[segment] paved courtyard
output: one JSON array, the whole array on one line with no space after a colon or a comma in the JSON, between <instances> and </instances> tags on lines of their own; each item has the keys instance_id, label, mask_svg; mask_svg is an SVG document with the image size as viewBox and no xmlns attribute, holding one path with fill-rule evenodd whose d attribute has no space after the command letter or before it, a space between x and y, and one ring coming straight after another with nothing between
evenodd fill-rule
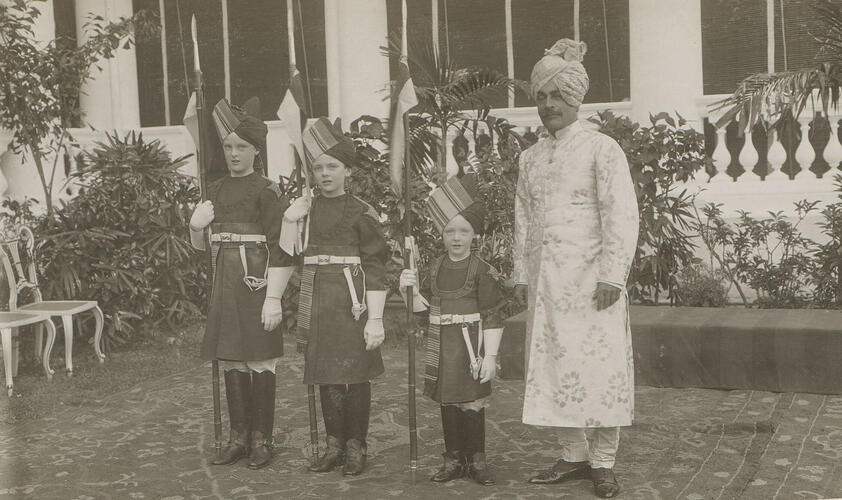
<instances>
[{"instance_id":1,"label":"paved courtyard","mask_svg":"<svg viewBox=\"0 0 842 500\"><path fill-rule=\"evenodd\" d=\"M0 428L0 498L72 499L315 498L593 498L589 480L551 486L534 486L525 482L532 470L551 464L559 450L552 429L528 427L520 423L521 381L496 380L492 405L488 413L488 455L498 479L497 487L482 487L462 479L441 486L429 482L428 475L439 464L442 442L437 405L418 395L419 469L414 482L408 466L405 350L389 348L384 351L386 374L374 383L368 471L362 476L346 480L339 471L319 475L307 473L309 436L305 387L301 383L302 358L288 354L279 370L276 421L276 460L262 471L247 470L244 460L232 467L210 467L206 461L212 456L213 434L209 364L141 384L128 391L107 397L95 407L70 409L51 418ZM804 394L637 387L635 425L623 432L616 471L623 488L621 499L773 499L842 497L842 396Z\"/></svg>"}]
</instances>

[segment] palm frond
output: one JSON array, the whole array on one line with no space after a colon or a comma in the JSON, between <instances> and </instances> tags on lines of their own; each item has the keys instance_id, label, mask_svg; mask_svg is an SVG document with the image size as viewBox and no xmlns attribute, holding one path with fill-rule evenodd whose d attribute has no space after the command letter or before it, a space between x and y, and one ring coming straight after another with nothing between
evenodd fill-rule
<instances>
[{"instance_id":1,"label":"palm frond","mask_svg":"<svg viewBox=\"0 0 842 500\"><path fill-rule=\"evenodd\" d=\"M842 62L823 63L816 68L770 74L754 74L743 80L732 95L711 105L712 111L726 110L714 125L719 129L736 119L741 130L752 128L761 118L773 125L789 112L797 118L809 100L816 96L820 102L822 110L826 115L830 106L836 109L838 105L840 88L842 84Z\"/></svg>"},{"instance_id":2,"label":"palm frond","mask_svg":"<svg viewBox=\"0 0 842 500\"><path fill-rule=\"evenodd\" d=\"M818 55L828 55L835 59L842 58L842 6L836 4L828 3L826 4L813 6L813 10L817 19L820 21L823 31L817 34L810 33L820 46Z\"/></svg>"}]
</instances>

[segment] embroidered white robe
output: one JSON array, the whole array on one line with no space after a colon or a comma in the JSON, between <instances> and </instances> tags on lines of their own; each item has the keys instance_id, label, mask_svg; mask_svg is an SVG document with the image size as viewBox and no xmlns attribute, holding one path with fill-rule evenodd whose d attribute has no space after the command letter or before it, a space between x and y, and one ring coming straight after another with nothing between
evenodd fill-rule
<instances>
[{"instance_id":1,"label":"embroidered white robe","mask_svg":"<svg viewBox=\"0 0 842 500\"><path fill-rule=\"evenodd\" d=\"M634 406L633 356L625 285L636 248L639 222L636 196L625 154L615 140L575 122L552 136L544 138L522 153L516 197L515 222L514 270L516 283L529 284L529 306L527 333L529 355L522 422L533 425L568 427L610 427L631 425ZM621 298L608 309L597 312L595 294L598 281L622 288Z\"/></svg>"}]
</instances>

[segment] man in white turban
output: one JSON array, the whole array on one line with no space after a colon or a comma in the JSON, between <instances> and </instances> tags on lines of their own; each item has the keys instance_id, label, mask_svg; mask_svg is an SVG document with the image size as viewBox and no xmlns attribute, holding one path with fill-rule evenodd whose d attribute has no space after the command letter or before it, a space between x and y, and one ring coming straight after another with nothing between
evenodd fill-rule
<instances>
[{"instance_id":1,"label":"man in white turban","mask_svg":"<svg viewBox=\"0 0 842 500\"><path fill-rule=\"evenodd\" d=\"M521 154L515 211L514 275L517 296L528 305L527 336L530 341L522 422L532 425L557 427L562 455L553 468L530 478L530 482L544 484L591 477L596 494L604 499L616 496L620 489L613 471L619 440L619 427L632 424L634 392L632 347L628 321L628 299L625 286L636 248L639 221L635 191L624 152L612 138L583 126L578 120L578 110L588 89L589 79L581 62L586 50L585 43L564 39L557 42L534 67L530 80L539 115L549 134Z\"/></svg>"}]
</instances>

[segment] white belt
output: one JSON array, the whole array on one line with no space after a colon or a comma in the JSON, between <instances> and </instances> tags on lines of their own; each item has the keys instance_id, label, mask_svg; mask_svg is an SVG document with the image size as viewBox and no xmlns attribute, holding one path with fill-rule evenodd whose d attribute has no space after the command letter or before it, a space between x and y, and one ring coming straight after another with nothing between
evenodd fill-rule
<instances>
[{"instance_id":1,"label":"white belt","mask_svg":"<svg viewBox=\"0 0 842 500\"><path fill-rule=\"evenodd\" d=\"M211 235L211 242L223 242L246 243L250 242L255 243L265 243L266 239L265 235L255 234L243 234L223 232L221 233L215 233Z\"/></svg>"},{"instance_id":2,"label":"white belt","mask_svg":"<svg viewBox=\"0 0 842 500\"><path fill-rule=\"evenodd\" d=\"M225 232L211 234L211 241L221 243L239 243L239 254L244 273L243 281L248 288L252 291L257 291L263 288L267 285L269 262L269 257L267 256L263 277L259 278L251 276L249 274L245 243L265 243L266 239L265 235L251 234L244 234Z\"/></svg>"},{"instance_id":3,"label":"white belt","mask_svg":"<svg viewBox=\"0 0 842 500\"><path fill-rule=\"evenodd\" d=\"M474 380L478 380L482 361L480 353L483 347L484 336L480 313L464 314L455 314L430 315L429 318L431 324L445 325L460 324L464 342L470 358L469 367ZM478 345L475 353L472 343L470 339L468 324L479 322L478 335Z\"/></svg>"},{"instance_id":4,"label":"white belt","mask_svg":"<svg viewBox=\"0 0 842 500\"><path fill-rule=\"evenodd\" d=\"M342 264L360 264L361 262L360 257L356 256L344 256L322 255L315 256L304 256L304 265L319 265Z\"/></svg>"},{"instance_id":5,"label":"white belt","mask_svg":"<svg viewBox=\"0 0 842 500\"><path fill-rule=\"evenodd\" d=\"M347 266L351 264L358 265L361 263L360 256L345 256L323 255L315 256L304 256L304 265L329 265L334 264L345 265L343 270L352 303L352 313L356 321L358 321L367 308L365 302L359 302L353 281L351 269ZM359 270L363 272L363 300L365 300L365 275L361 267L357 267L354 271L354 275Z\"/></svg>"},{"instance_id":6,"label":"white belt","mask_svg":"<svg viewBox=\"0 0 842 500\"><path fill-rule=\"evenodd\" d=\"M474 323L480 321L481 317L480 313L472 313L463 315L459 314L455 314L429 315L429 322L432 324L443 325L447 325L465 323Z\"/></svg>"}]
</instances>

